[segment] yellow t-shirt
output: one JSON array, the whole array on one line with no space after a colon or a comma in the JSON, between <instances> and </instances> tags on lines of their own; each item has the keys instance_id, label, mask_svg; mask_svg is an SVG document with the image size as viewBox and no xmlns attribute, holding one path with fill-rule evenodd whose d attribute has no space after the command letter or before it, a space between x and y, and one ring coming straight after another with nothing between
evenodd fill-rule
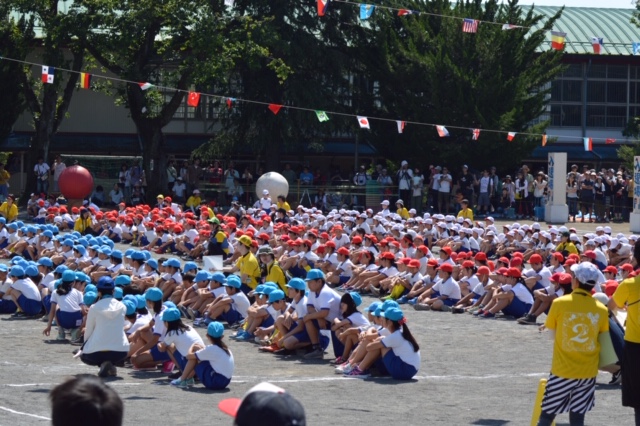
<instances>
[{"instance_id":1,"label":"yellow t-shirt","mask_svg":"<svg viewBox=\"0 0 640 426\"><path fill-rule=\"evenodd\" d=\"M6 170L2 170L4 171L0 172L0 185L6 185L10 178L10 175L8 171Z\"/></svg>"},{"instance_id":2,"label":"yellow t-shirt","mask_svg":"<svg viewBox=\"0 0 640 426\"><path fill-rule=\"evenodd\" d=\"M405 220L409 219L409 214L408 210L404 207L397 209L397 212L396 212L401 218Z\"/></svg>"},{"instance_id":3,"label":"yellow t-shirt","mask_svg":"<svg viewBox=\"0 0 640 426\"><path fill-rule=\"evenodd\" d=\"M15 203L11 205L11 207L10 208L8 204L5 200L0 207L0 214L5 217L6 221L10 222L16 219L18 215L18 208L16 204Z\"/></svg>"},{"instance_id":4,"label":"yellow t-shirt","mask_svg":"<svg viewBox=\"0 0 640 426\"><path fill-rule=\"evenodd\" d=\"M255 289L257 285L258 280L261 276L260 269L258 261L253 253L249 252L247 254L239 258L236 264L239 270L240 274L245 274L249 278L249 282L242 282L249 286L250 288Z\"/></svg>"},{"instance_id":5,"label":"yellow t-shirt","mask_svg":"<svg viewBox=\"0 0 640 426\"><path fill-rule=\"evenodd\" d=\"M286 202L282 203L278 202L277 205L277 209L283 208L287 212L292 209L291 208L288 202L284 201Z\"/></svg>"},{"instance_id":6,"label":"yellow t-shirt","mask_svg":"<svg viewBox=\"0 0 640 426\"><path fill-rule=\"evenodd\" d=\"M618 287L612 297L616 304L620 306L627 304L631 304L627 308L627 314L625 340L635 343L640 343L640 301L640 277L636 277L623 280Z\"/></svg>"},{"instance_id":7,"label":"yellow t-shirt","mask_svg":"<svg viewBox=\"0 0 640 426\"><path fill-rule=\"evenodd\" d=\"M607 308L582 289L576 289L571 294L557 298L552 303L545 325L549 329L556 330L551 373L559 377L569 379L584 379L596 377L598 373L600 346L598 339L599 334L609 330L608 313Z\"/></svg>"},{"instance_id":8,"label":"yellow t-shirt","mask_svg":"<svg viewBox=\"0 0 640 426\"><path fill-rule=\"evenodd\" d=\"M565 250L570 254L579 254L579 253L575 245L571 242L566 242L568 243L562 243L557 246L556 249L557 252L561 252Z\"/></svg>"},{"instance_id":9,"label":"yellow t-shirt","mask_svg":"<svg viewBox=\"0 0 640 426\"><path fill-rule=\"evenodd\" d=\"M280 266L276 263L272 263L271 265L267 266L267 274L265 278L265 282L273 282L279 285L280 288L286 293L287 289L286 288L286 279L283 271Z\"/></svg>"},{"instance_id":10,"label":"yellow t-shirt","mask_svg":"<svg viewBox=\"0 0 640 426\"><path fill-rule=\"evenodd\" d=\"M467 219L467 218L473 221L474 217L473 212L473 210L469 208L465 208L467 209L463 209L458 212L457 217L461 217L465 219Z\"/></svg>"},{"instance_id":11,"label":"yellow t-shirt","mask_svg":"<svg viewBox=\"0 0 640 426\"><path fill-rule=\"evenodd\" d=\"M194 209L199 207L201 203L201 197L192 195L192 196L189 197L186 203L186 206L194 208Z\"/></svg>"},{"instance_id":12,"label":"yellow t-shirt","mask_svg":"<svg viewBox=\"0 0 640 426\"><path fill-rule=\"evenodd\" d=\"M78 231L82 234L84 233L86 229L92 227L92 220L90 217L85 220L79 217L75 222L74 227L74 231Z\"/></svg>"}]
</instances>

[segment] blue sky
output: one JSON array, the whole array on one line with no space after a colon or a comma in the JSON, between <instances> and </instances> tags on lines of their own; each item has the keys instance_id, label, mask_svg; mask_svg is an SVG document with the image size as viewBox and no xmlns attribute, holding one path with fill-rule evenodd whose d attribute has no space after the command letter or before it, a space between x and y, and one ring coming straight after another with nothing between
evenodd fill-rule
<instances>
[{"instance_id":1,"label":"blue sky","mask_svg":"<svg viewBox=\"0 0 640 426\"><path fill-rule=\"evenodd\" d=\"M561 6L563 5L569 7L602 7L604 6L608 8L635 8L636 2L631 0L608 0L604 2L601 0L521 0L519 4L524 5L534 4L541 6Z\"/></svg>"}]
</instances>

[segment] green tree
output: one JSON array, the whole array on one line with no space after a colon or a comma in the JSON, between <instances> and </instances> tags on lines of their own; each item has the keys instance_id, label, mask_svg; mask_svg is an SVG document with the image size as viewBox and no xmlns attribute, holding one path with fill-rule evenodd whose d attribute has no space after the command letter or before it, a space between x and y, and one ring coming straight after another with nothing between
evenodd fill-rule
<instances>
[{"instance_id":1,"label":"green tree","mask_svg":"<svg viewBox=\"0 0 640 426\"><path fill-rule=\"evenodd\" d=\"M216 90L212 83L223 83L227 77L227 72L240 57L254 58L268 56L269 52L255 42L254 32L259 32L260 22L245 16L231 17L221 1L191 0L174 1L136 0L81 0L75 2L70 12L80 23L76 35L84 41L87 49L97 62L120 79L136 82L149 82L157 86L179 89L175 92L160 88L143 91L139 85L130 83L114 86L113 90L129 110L142 144L143 163L150 193L158 193L166 188L166 143L163 128L169 124L179 107L183 105L186 92L192 88ZM277 60L270 62L271 69L278 70L282 63Z\"/></svg>"}]
</instances>

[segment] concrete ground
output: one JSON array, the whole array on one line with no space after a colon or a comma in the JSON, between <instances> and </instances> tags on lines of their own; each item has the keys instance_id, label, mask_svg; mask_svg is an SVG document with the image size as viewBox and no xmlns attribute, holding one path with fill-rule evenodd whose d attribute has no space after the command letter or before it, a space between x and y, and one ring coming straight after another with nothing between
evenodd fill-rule
<instances>
[{"instance_id":1,"label":"concrete ground","mask_svg":"<svg viewBox=\"0 0 640 426\"><path fill-rule=\"evenodd\" d=\"M399 382L388 379L349 379L335 374L327 361L304 361L297 357L280 357L259 352L256 345L227 340L236 360L236 371L228 390L221 392L209 392L199 385L188 390L175 389L161 372L138 372L119 368L119 377L107 380L125 402L125 424L149 425L168 424L233 424L232 419L218 411L217 403L224 398L241 396L253 385L266 380L284 387L304 404L308 424L319 425L366 424L371 425L401 424L494 425L528 425L530 421L539 379L547 376L550 367L552 343L547 334L538 332L537 327L520 325L508 320L481 320L470 316L405 309L409 326L421 346L422 366L416 378L409 382ZM96 374L98 369L87 366L72 358L73 345L47 342L42 333L45 323L33 320L11 320L4 315L0 321L0 426L48 424L50 409L47 398L49 390L67 377L80 374ZM597 379L596 406L587 416L588 425L633 425L633 411L621 406L619 386L607 386L610 374L600 374ZM614 232L628 232L628 224L612 225ZM594 229L596 225L576 224L580 233ZM558 424L568 424L568 416L558 417ZM365 297L364 306L374 299Z\"/></svg>"}]
</instances>

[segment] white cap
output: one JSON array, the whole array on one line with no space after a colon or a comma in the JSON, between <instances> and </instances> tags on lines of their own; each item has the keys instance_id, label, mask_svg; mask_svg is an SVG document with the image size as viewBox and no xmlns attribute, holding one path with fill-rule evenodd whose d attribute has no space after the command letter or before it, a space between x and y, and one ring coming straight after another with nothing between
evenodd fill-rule
<instances>
[{"instance_id":1,"label":"white cap","mask_svg":"<svg viewBox=\"0 0 640 426\"><path fill-rule=\"evenodd\" d=\"M591 285L595 285L599 277L599 271L596 266L591 263L587 262L571 265L571 271L574 272L576 279L581 283Z\"/></svg>"},{"instance_id":2,"label":"white cap","mask_svg":"<svg viewBox=\"0 0 640 426\"><path fill-rule=\"evenodd\" d=\"M269 191L266 189L265 188L262 192L263 195L269 195Z\"/></svg>"},{"instance_id":3,"label":"white cap","mask_svg":"<svg viewBox=\"0 0 640 426\"><path fill-rule=\"evenodd\" d=\"M489 216L485 218L485 221L491 221L493 224L495 221L495 219L493 217Z\"/></svg>"},{"instance_id":4,"label":"white cap","mask_svg":"<svg viewBox=\"0 0 640 426\"><path fill-rule=\"evenodd\" d=\"M416 209L410 209L408 213L411 214L415 214L413 215L417 214L417 213Z\"/></svg>"},{"instance_id":5,"label":"white cap","mask_svg":"<svg viewBox=\"0 0 640 426\"><path fill-rule=\"evenodd\" d=\"M390 204L388 200L383 200L381 203L381 205L388 205Z\"/></svg>"},{"instance_id":6,"label":"white cap","mask_svg":"<svg viewBox=\"0 0 640 426\"><path fill-rule=\"evenodd\" d=\"M595 230L597 232L603 232L604 230L605 229L601 226L597 226Z\"/></svg>"},{"instance_id":7,"label":"white cap","mask_svg":"<svg viewBox=\"0 0 640 426\"><path fill-rule=\"evenodd\" d=\"M573 234L573 232L570 236L570 241L578 241L579 243L579 238L577 234Z\"/></svg>"},{"instance_id":8,"label":"white cap","mask_svg":"<svg viewBox=\"0 0 640 426\"><path fill-rule=\"evenodd\" d=\"M432 225L433 224L433 220L430 218L428 218L424 220L424 223L428 225Z\"/></svg>"},{"instance_id":9,"label":"white cap","mask_svg":"<svg viewBox=\"0 0 640 426\"><path fill-rule=\"evenodd\" d=\"M531 226L532 229L535 230L539 231L541 229L541 225L537 222L534 222Z\"/></svg>"},{"instance_id":10,"label":"white cap","mask_svg":"<svg viewBox=\"0 0 640 426\"><path fill-rule=\"evenodd\" d=\"M613 248L617 247L619 244L620 243L618 239L616 238L612 238L610 241L610 247Z\"/></svg>"},{"instance_id":11,"label":"white cap","mask_svg":"<svg viewBox=\"0 0 640 426\"><path fill-rule=\"evenodd\" d=\"M612 231L610 226L605 226L603 229L606 234L610 234Z\"/></svg>"},{"instance_id":12,"label":"white cap","mask_svg":"<svg viewBox=\"0 0 640 426\"><path fill-rule=\"evenodd\" d=\"M408 162L405 160L404 159L401 163L401 167L402 166L408 165Z\"/></svg>"}]
</instances>

